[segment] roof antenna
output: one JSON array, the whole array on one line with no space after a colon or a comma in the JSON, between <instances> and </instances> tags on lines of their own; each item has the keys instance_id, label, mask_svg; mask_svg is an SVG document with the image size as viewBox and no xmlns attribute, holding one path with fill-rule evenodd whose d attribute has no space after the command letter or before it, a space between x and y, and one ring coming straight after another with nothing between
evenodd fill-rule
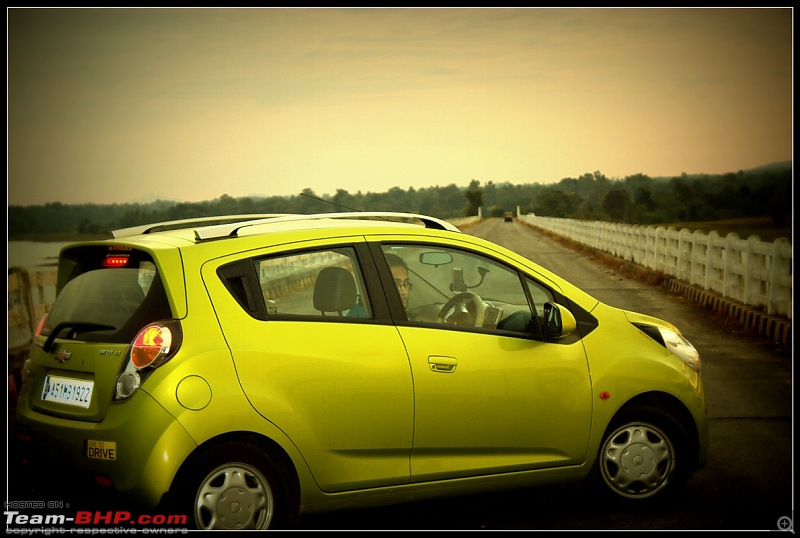
<instances>
[{"instance_id":1,"label":"roof antenna","mask_svg":"<svg viewBox=\"0 0 800 538\"><path fill-rule=\"evenodd\" d=\"M352 211L359 212L365 212L362 210L353 208L328 200L311 195L301 191L300 195L304 196L320 201ZM376 216L380 220L384 220L392 223L391 219L385 218L386 217Z\"/></svg>"},{"instance_id":2,"label":"roof antenna","mask_svg":"<svg viewBox=\"0 0 800 538\"><path fill-rule=\"evenodd\" d=\"M363 212L363 210L353 208L328 200L311 195L301 191L300 196L304 196L320 201L352 211Z\"/></svg>"},{"instance_id":3,"label":"roof antenna","mask_svg":"<svg viewBox=\"0 0 800 538\"><path fill-rule=\"evenodd\" d=\"M389 222L393 222L390 218L373 212L364 212L363 210L351 208L344 205L310 195L302 191L300 195L337 206L359 213L364 213L370 217L375 218ZM407 216L421 220L424 222L426 227L433 227L444 230L451 229L446 226L443 226L437 219L420 215L406 215L399 213L392 215L403 217ZM459 231L452 224L452 230ZM433 226L430 225L435 222Z\"/></svg>"}]
</instances>

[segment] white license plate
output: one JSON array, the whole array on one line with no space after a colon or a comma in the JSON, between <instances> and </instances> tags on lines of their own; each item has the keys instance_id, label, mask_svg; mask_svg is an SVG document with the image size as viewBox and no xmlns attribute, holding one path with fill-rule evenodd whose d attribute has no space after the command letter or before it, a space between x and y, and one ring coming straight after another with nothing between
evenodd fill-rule
<instances>
[{"instance_id":1,"label":"white license plate","mask_svg":"<svg viewBox=\"0 0 800 538\"><path fill-rule=\"evenodd\" d=\"M93 388L93 381L74 379L48 375L45 379L41 397L42 401L56 402L77 407L88 408L90 404Z\"/></svg>"}]
</instances>

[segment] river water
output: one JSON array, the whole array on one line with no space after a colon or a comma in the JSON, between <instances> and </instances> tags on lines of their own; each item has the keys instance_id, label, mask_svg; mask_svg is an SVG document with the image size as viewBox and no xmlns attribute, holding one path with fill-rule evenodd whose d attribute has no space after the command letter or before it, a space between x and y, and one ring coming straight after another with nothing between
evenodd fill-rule
<instances>
[{"instance_id":1,"label":"river water","mask_svg":"<svg viewBox=\"0 0 800 538\"><path fill-rule=\"evenodd\" d=\"M59 252L62 247L71 243L67 242L47 242L25 241L8 241L7 263L9 268L16 266L26 268L29 272L36 271L41 271L55 269Z\"/></svg>"}]
</instances>

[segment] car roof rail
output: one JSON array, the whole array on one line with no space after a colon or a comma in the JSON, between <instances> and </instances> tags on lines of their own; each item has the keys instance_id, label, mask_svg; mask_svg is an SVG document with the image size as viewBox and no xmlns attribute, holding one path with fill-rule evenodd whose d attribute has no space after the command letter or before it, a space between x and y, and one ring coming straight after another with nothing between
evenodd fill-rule
<instances>
[{"instance_id":1,"label":"car roof rail","mask_svg":"<svg viewBox=\"0 0 800 538\"><path fill-rule=\"evenodd\" d=\"M216 216L191 218L167 221L124 228L112 231L113 238L119 238L152 233L156 232L190 228L193 228L199 225L203 226L236 222L248 221L256 219L261 220L292 215L288 213L279 213L269 214L266 213L262 214L249 214Z\"/></svg>"},{"instance_id":2,"label":"car roof rail","mask_svg":"<svg viewBox=\"0 0 800 538\"><path fill-rule=\"evenodd\" d=\"M216 239L227 237L236 237L240 229L251 226L270 223L341 218L378 218L387 220L394 218L416 219L422 222L426 228L460 232L456 226L444 220L424 215L399 212L334 212L336 213L302 214L296 214L272 217L233 223L211 226L195 230L195 236L198 241Z\"/></svg>"}]
</instances>

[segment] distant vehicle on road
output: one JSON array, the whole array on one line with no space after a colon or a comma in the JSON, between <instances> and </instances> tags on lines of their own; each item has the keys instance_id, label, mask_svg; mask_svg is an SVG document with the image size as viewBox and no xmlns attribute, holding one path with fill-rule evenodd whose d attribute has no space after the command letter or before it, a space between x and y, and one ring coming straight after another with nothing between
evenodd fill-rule
<instances>
[{"instance_id":1,"label":"distant vehicle on road","mask_svg":"<svg viewBox=\"0 0 800 538\"><path fill-rule=\"evenodd\" d=\"M513 222L513 212L505 212L504 222Z\"/></svg>"}]
</instances>

